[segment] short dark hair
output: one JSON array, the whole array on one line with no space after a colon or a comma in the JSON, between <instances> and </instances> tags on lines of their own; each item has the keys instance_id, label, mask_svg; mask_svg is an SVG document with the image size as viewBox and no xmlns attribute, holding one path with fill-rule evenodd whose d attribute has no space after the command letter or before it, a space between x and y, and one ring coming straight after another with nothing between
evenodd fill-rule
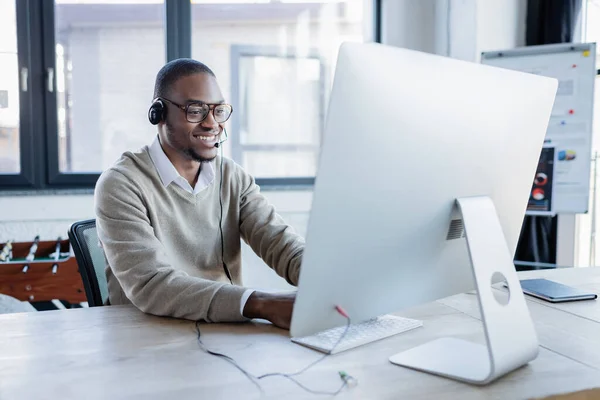
<instances>
[{"instance_id":1,"label":"short dark hair","mask_svg":"<svg viewBox=\"0 0 600 400\"><path fill-rule=\"evenodd\" d=\"M181 58L170 61L161 68L156 77L154 92L154 98L167 96L171 86L178 80L183 77L199 73L204 73L215 77L214 72L206 65L198 61L187 58Z\"/></svg>"}]
</instances>

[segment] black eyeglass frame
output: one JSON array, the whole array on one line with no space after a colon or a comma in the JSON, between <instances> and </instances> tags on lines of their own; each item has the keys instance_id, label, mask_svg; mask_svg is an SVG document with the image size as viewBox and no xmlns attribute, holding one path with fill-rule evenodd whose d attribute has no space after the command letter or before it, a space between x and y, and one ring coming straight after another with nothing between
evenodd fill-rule
<instances>
[{"instance_id":1,"label":"black eyeglass frame","mask_svg":"<svg viewBox=\"0 0 600 400\"><path fill-rule=\"evenodd\" d=\"M212 104L196 102L191 102L185 105L182 105L163 97L159 97L157 100L165 101L172 104L177 107L185 113L186 120L191 123L200 123L204 121L208 117L209 113L213 112L213 117L217 123L221 124L229 120L233 112L233 105L226 103L222 103ZM208 107L208 111L203 118L198 121L194 121L190 120L188 112L190 106L195 106ZM229 115L226 119L222 121L218 121L214 113L214 109L218 106L225 106L229 107L230 111Z\"/></svg>"}]
</instances>

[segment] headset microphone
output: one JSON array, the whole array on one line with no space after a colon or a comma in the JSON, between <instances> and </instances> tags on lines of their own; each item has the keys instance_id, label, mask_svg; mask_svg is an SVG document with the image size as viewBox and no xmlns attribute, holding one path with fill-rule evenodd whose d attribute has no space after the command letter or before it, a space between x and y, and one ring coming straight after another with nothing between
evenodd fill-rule
<instances>
[{"instance_id":1,"label":"headset microphone","mask_svg":"<svg viewBox=\"0 0 600 400\"><path fill-rule=\"evenodd\" d=\"M223 128L223 131L225 135L225 138L222 140L216 143L215 143L214 147L217 148L219 148L223 142L224 143L228 138L228 135L226 130L227 129Z\"/></svg>"}]
</instances>

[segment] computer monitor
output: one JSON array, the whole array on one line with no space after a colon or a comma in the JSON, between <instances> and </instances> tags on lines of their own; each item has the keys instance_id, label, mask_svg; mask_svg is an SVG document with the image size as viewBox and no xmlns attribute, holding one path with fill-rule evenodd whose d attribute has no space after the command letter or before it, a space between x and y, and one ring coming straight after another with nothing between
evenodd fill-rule
<instances>
[{"instance_id":1,"label":"computer monitor","mask_svg":"<svg viewBox=\"0 0 600 400\"><path fill-rule=\"evenodd\" d=\"M477 288L482 307L490 312L486 319L488 329L505 330L512 341L524 341L529 350L513 350L521 365L537 355L537 341L512 262L556 93L557 82L553 79L379 44L344 43L340 48L329 105L296 300L291 325L292 337L306 336L346 323L333 308L341 305L356 322ZM496 272L509 282L511 298L509 305L492 304L491 276ZM488 342L488 347L496 349L495 362L502 361L505 343L495 344ZM513 367L495 365L496 374ZM471 381L484 381L489 378L476 376ZM503 317L513 319L506 325Z\"/></svg>"}]
</instances>

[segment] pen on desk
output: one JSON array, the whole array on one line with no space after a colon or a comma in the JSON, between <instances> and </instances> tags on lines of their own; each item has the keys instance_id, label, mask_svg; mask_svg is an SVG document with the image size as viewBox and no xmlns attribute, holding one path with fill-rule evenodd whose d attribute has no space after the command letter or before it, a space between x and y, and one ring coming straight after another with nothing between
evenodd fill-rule
<instances>
[{"instance_id":1,"label":"pen on desk","mask_svg":"<svg viewBox=\"0 0 600 400\"><path fill-rule=\"evenodd\" d=\"M52 267L52 274L56 274L57 273L58 265L58 261L60 257L61 253L60 254L61 244L61 237L58 237L57 242L55 246L55 251L53 254L54 260L55 262Z\"/></svg>"},{"instance_id":2,"label":"pen on desk","mask_svg":"<svg viewBox=\"0 0 600 400\"><path fill-rule=\"evenodd\" d=\"M34 239L34 241L31 247L30 248L29 253L26 257L26 260L31 262L32 261L35 259L35 255L37 250L40 238L38 234Z\"/></svg>"},{"instance_id":3,"label":"pen on desk","mask_svg":"<svg viewBox=\"0 0 600 400\"><path fill-rule=\"evenodd\" d=\"M0 261L6 262L10 260L11 256L12 246L12 240L8 240L5 244L1 252L0 253Z\"/></svg>"}]
</instances>

